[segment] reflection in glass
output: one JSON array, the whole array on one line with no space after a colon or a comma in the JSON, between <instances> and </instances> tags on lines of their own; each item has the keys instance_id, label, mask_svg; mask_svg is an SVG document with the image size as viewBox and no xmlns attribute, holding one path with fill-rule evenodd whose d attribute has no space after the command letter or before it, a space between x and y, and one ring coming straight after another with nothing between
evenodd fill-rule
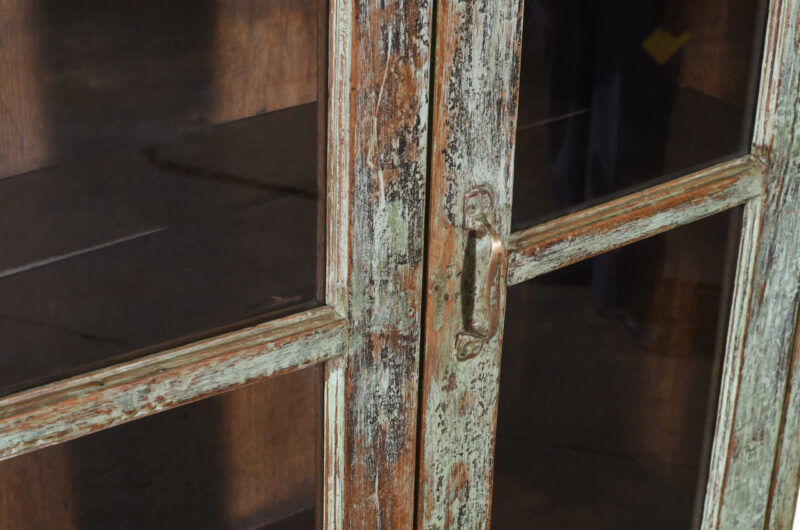
<instances>
[{"instance_id":1,"label":"reflection in glass","mask_svg":"<svg viewBox=\"0 0 800 530\"><path fill-rule=\"evenodd\" d=\"M322 366L315 366L65 443L0 462L0 528L20 530L30 529L89 530L126 529L218 529L309 530L315 528L315 512L319 467L318 416L321 412Z\"/></svg>"},{"instance_id":2,"label":"reflection in glass","mask_svg":"<svg viewBox=\"0 0 800 530\"><path fill-rule=\"evenodd\" d=\"M650 180L710 164L718 160L746 152L749 143L759 51L759 0L563 0L533 0L525 2L514 191L513 218L514 230L528 226L537 219L599 199Z\"/></svg>"},{"instance_id":3,"label":"reflection in glass","mask_svg":"<svg viewBox=\"0 0 800 530\"><path fill-rule=\"evenodd\" d=\"M317 254L324 137L324 58L317 50L325 41L325 1L239 0L0 0L2 54L0 58L0 283L0 395L165 346L301 306L314 305L324 262Z\"/></svg>"},{"instance_id":4,"label":"reflection in glass","mask_svg":"<svg viewBox=\"0 0 800 530\"><path fill-rule=\"evenodd\" d=\"M738 241L739 210L735 209L509 288L503 347L491 527L509 529L674 529L689 528L702 509L731 288L731 279Z\"/></svg>"}]
</instances>

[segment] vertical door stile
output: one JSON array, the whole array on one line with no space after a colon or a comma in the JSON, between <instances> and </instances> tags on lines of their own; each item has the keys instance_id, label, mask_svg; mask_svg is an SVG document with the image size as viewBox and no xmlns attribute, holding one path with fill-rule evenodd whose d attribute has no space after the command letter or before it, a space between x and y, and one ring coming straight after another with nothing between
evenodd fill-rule
<instances>
[{"instance_id":1,"label":"vertical door stile","mask_svg":"<svg viewBox=\"0 0 800 530\"><path fill-rule=\"evenodd\" d=\"M330 0L329 9L327 60L328 71L327 136L326 165L327 182L326 201L327 230L325 241L325 302L343 316L347 315L348 300L347 289L350 178L349 173L350 90L353 14L352 0ZM345 495L345 426L347 353L339 358L325 363L323 462L324 475L322 529L327 530L340 530L344 529Z\"/></svg>"},{"instance_id":2,"label":"vertical door stile","mask_svg":"<svg viewBox=\"0 0 800 530\"><path fill-rule=\"evenodd\" d=\"M429 0L370 2L363 0L331 0L331 51L329 157L329 212L327 302L349 320L348 352L344 360L328 364L327 399L343 401L343 410L330 405L326 441L326 466L331 474L341 464L342 482L328 484L325 528L371 529L413 527L417 414L423 273L425 199L428 120L431 8Z\"/></svg>"},{"instance_id":3,"label":"vertical door stile","mask_svg":"<svg viewBox=\"0 0 800 530\"><path fill-rule=\"evenodd\" d=\"M489 258L486 236L476 240L476 227L471 225L464 201L488 192L489 220L503 244L507 244L511 223L512 166L515 140L522 17L520 0L466 2L454 0L442 0L438 3L433 122L426 304L418 506L418 528L485 528L489 525L495 424L499 386L499 366L502 331L475 350L458 360L459 340L469 333L472 325L464 314L467 307L473 307L476 319L484 320L483 328L501 330L505 303L505 277L498 283L492 303L480 296L481 280L476 272L471 280L466 269ZM492 323L492 308L499 309L499 322ZM493 264L483 264L492 275Z\"/></svg>"},{"instance_id":4,"label":"vertical door stile","mask_svg":"<svg viewBox=\"0 0 800 530\"><path fill-rule=\"evenodd\" d=\"M800 415L800 398L797 391L800 375L794 355L800 290L800 246L796 235L800 232L800 68L800 51L796 45L800 36L800 0L773 0L770 4L760 95L753 142L753 153L769 165L767 189L758 221L748 224L750 232L742 234L743 241L754 238L755 256L746 318L732 322L730 334L741 342L741 365L736 393L721 395L720 410L731 409L733 415L730 436L716 451L717 473L723 472L718 498L710 486L705 509L704 528L790 528L800 475L800 430L797 426ZM729 345L738 341L729 339Z\"/></svg>"}]
</instances>

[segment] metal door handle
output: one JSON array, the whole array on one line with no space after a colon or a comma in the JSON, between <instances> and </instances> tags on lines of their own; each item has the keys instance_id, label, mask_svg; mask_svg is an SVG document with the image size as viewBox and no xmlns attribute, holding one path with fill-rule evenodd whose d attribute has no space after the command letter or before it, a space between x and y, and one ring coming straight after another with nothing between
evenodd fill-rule
<instances>
[{"instance_id":1,"label":"metal door handle","mask_svg":"<svg viewBox=\"0 0 800 530\"><path fill-rule=\"evenodd\" d=\"M483 348L498 332L501 308L501 287L504 280L507 264L507 252L499 235L489 219L494 217L493 198L487 189L480 186L470 191L465 198L464 217L464 228L481 239L487 235L491 238L489 261L485 272L485 284L482 293L477 293L476 301L482 298L486 311L486 324L484 329L476 324L472 315L466 316L464 328L457 336L456 341L457 359L466 360L477 356ZM474 261L475 273L473 277L478 278L484 274L479 268L482 262L476 257Z\"/></svg>"}]
</instances>

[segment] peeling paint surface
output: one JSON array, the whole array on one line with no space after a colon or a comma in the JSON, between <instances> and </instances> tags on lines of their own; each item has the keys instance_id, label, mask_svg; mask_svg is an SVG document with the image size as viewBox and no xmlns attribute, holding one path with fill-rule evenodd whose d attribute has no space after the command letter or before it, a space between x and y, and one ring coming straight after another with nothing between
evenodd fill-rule
<instances>
[{"instance_id":1,"label":"peeling paint surface","mask_svg":"<svg viewBox=\"0 0 800 530\"><path fill-rule=\"evenodd\" d=\"M762 70L762 80L752 152L768 165L767 193L763 200L751 207L751 216L755 217L742 237L744 245L752 249L750 278L740 277L738 281L749 281L750 290L732 309L745 316L731 322L728 355L738 356L739 371L734 390L722 396L720 405L726 413L718 419L730 421L727 431L718 429L719 442L714 451L712 472L704 516L704 528L790 528L800 479L800 399L796 396L798 379L797 361L793 358L797 335L798 306L800 296L800 0L773 0L769 5L766 47Z\"/></svg>"},{"instance_id":2,"label":"peeling paint surface","mask_svg":"<svg viewBox=\"0 0 800 530\"><path fill-rule=\"evenodd\" d=\"M511 216L511 185L516 116L521 28L521 2L516 0L476 1L440 0L437 15L436 83L434 93L429 242L427 271L428 285L422 396L422 413L417 527L423 529L460 529L487 528L490 518L494 436L498 392L501 333L484 345L480 354L464 362L456 359L456 336L463 330L462 299L470 293L461 293L469 231L462 226L464 197L474 186L483 186L494 196L496 229L504 243L508 241ZM505 281L498 292L502 325L505 302Z\"/></svg>"},{"instance_id":3,"label":"peeling paint surface","mask_svg":"<svg viewBox=\"0 0 800 530\"><path fill-rule=\"evenodd\" d=\"M352 62L353 6L351 0L330 0L328 58L328 109L327 188L326 286L326 303L340 314L347 315L348 300L350 177L349 133L350 129L350 95ZM346 433L345 424L347 359L345 355L342 359L326 364L324 436L324 454L323 529L328 530L340 530L344 528L346 494L345 489L345 459Z\"/></svg>"},{"instance_id":4,"label":"peeling paint surface","mask_svg":"<svg viewBox=\"0 0 800 530\"><path fill-rule=\"evenodd\" d=\"M735 206L764 193L766 168L762 163L749 155L731 162L727 162L669 182L512 234L510 245L508 285L513 285L636 241L695 221Z\"/></svg>"},{"instance_id":5,"label":"peeling paint surface","mask_svg":"<svg viewBox=\"0 0 800 530\"><path fill-rule=\"evenodd\" d=\"M343 527L352 529L413 528L414 488L422 294L431 15L429 0L372 2L364 0L335 0L332 7L342 25L331 24L337 36L332 44L331 122L329 136L329 263L328 304L347 316L350 331L344 379L342 426L344 444Z\"/></svg>"},{"instance_id":6,"label":"peeling paint surface","mask_svg":"<svg viewBox=\"0 0 800 530\"><path fill-rule=\"evenodd\" d=\"M143 417L271 376L306 367L344 354L346 322L330 308L319 308L142 358L6 397L0 400L0 460L39 448L59 443L106 428Z\"/></svg>"}]
</instances>

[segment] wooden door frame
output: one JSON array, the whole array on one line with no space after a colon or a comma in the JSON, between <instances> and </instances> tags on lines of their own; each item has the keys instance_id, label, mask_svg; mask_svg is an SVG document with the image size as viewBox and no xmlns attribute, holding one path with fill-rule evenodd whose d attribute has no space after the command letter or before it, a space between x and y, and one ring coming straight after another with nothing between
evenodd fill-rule
<instances>
[{"instance_id":1,"label":"wooden door frame","mask_svg":"<svg viewBox=\"0 0 800 530\"><path fill-rule=\"evenodd\" d=\"M508 286L744 203L744 215L702 528L791 528L800 477L800 365L797 328L800 281L800 203L800 48L800 0L772 0L765 6L766 32L751 152L731 161L511 234L510 213L522 21L521 0L482 3L459 0L439 0L437 10L435 73L431 150L428 270L421 412L420 471L418 482L418 527L423 528L485 528L490 521L493 456L502 329L477 358L457 362L454 350L461 316L458 308L460 265L467 235L461 227L463 196L473 185L487 186L495 195L498 230L509 251Z\"/></svg>"},{"instance_id":2,"label":"wooden door frame","mask_svg":"<svg viewBox=\"0 0 800 530\"><path fill-rule=\"evenodd\" d=\"M343 476L342 490L335 495L336 513L342 513L343 529L412 528L413 521L423 274L429 83L432 10L429 0L371 2L352 0L335 0L332 7L330 113L329 161L331 165L328 208L330 219L327 289L330 303L347 318L349 329L348 350L343 363L330 370L336 388L345 398L330 401L345 404L341 409L326 412L337 418L338 431L328 433L328 444L336 449L337 458L326 457L327 465L339 467L327 477Z\"/></svg>"},{"instance_id":3,"label":"wooden door frame","mask_svg":"<svg viewBox=\"0 0 800 530\"><path fill-rule=\"evenodd\" d=\"M351 0L330 0L328 33L327 204L324 306L316 308L13 394L0 398L0 459L6 459L141 418L284 373L324 362L324 462L322 526L327 529L356 528L410 528L413 524L419 358L420 347L430 47L432 10L428 0L376 3Z\"/></svg>"}]
</instances>

